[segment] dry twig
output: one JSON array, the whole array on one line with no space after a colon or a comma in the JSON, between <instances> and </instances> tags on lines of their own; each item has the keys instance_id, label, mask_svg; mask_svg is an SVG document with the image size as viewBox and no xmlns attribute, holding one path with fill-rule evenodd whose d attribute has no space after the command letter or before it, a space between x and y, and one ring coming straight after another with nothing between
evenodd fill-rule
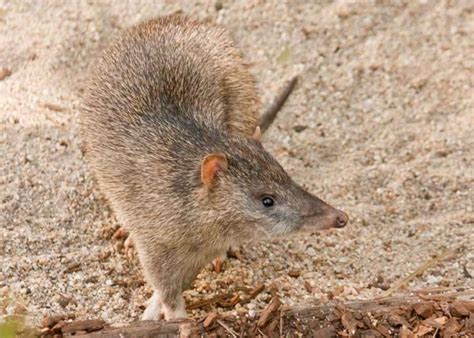
<instances>
[{"instance_id":1,"label":"dry twig","mask_svg":"<svg viewBox=\"0 0 474 338\"><path fill-rule=\"evenodd\" d=\"M453 256L462 246L457 247L457 248L450 250L449 249L445 251L440 255L427 261L413 272L407 276L401 279L391 286L380 298L384 298L389 296L393 294L397 290L410 281L416 277L420 275L428 269Z\"/></svg>"},{"instance_id":2,"label":"dry twig","mask_svg":"<svg viewBox=\"0 0 474 338\"><path fill-rule=\"evenodd\" d=\"M265 326L268 321L273 314L278 311L281 305L281 303L279 299L275 297L272 300L262 312L261 312L259 320L257 322L257 326L261 327Z\"/></svg>"},{"instance_id":3,"label":"dry twig","mask_svg":"<svg viewBox=\"0 0 474 338\"><path fill-rule=\"evenodd\" d=\"M214 322L218 319L219 315L217 312L210 312L206 317L203 323L203 327L206 328L210 327Z\"/></svg>"},{"instance_id":4,"label":"dry twig","mask_svg":"<svg viewBox=\"0 0 474 338\"><path fill-rule=\"evenodd\" d=\"M235 296L235 294L233 293L227 293L223 294L215 295L215 296L208 299L198 301L188 305L186 308L187 310L191 310L200 308L205 306L214 304L218 302Z\"/></svg>"},{"instance_id":5,"label":"dry twig","mask_svg":"<svg viewBox=\"0 0 474 338\"><path fill-rule=\"evenodd\" d=\"M237 333L233 330L226 324L222 321L220 320L216 320L216 322L232 335L232 337L236 338L237 337Z\"/></svg>"}]
</instances>

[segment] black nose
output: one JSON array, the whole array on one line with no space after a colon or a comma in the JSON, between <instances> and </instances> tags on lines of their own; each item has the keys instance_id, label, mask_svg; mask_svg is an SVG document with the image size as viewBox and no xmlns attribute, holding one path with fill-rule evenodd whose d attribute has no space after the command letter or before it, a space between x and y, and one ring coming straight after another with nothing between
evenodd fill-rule
<instances>
[{"instance_id":1,"label":"black nose","mask_svg":"<svg viewBox=\"0 0 474 338\"><path fill-rule=\"evenodd\" d=\"M340 228L345 227L348 222L349 218L348 215L343 212L339 210L337 212L336 227Z\"/></svg>"}]
</instances>

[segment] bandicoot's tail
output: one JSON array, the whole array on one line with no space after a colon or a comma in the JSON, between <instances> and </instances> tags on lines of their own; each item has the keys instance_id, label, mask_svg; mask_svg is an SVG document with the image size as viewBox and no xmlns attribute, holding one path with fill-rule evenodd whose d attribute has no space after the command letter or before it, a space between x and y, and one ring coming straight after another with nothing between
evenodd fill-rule
<instances>
[{"instance_id":1,"label":"bandicoot's tail","mask_svg":"<svg viewBox=\"0 0 474 338\"><path fill-rule=\"evenodd\" d=\"M282 107L293 90L297 82L297 75L291 79L283 89L275 98L272 104L263 114L260 118L258 124L260 128L262 133L265 132L275 119L277 114Z\"/></svg>"}]
</instances>

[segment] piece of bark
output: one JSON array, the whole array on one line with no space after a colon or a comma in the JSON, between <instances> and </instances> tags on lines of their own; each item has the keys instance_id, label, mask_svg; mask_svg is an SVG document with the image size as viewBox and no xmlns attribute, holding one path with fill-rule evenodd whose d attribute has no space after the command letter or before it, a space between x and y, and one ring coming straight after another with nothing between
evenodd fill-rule
<instances>
[{"instance_id":1,"label":"piece of bark","mask_svg":"<svg viewBox=\"0 0 474 338\"><path fill-rule=\"evenodd\" d=\"M206 317L203 323L204 328L208 328L209 327L218 319L219 315L219 314L215 312L210 312Z\"/></svg>"},{"instance_id":2,"label":"piece of bark","mask_svg":"<svg viewBox=\"0 0 474 338\"><path fill-rule=\"evenodd\" d=\"M105 325L105 321L101 320L84 320L80 321L76 321L68 323L62 328L62 333L73 333L79 331L85 331L89 332L96 331L103 329Z\"/></svg>"},{"instance_id":3,"label":"piece of bark","mask_svg":"<svg viewBox=\"0 0 474 338\"><path fill-rule=\"evenodd\" d=\"M465 323L465 327L468 332L474 332L474 312L470 312L469 316L466 320Z\"/></svg>"},{"instance_id":4,"label":"piece of bark","mask_svg":"<svg viewBox=\"0 0 474 338\"><path fill-rule=\"evenodd\" d=\"M237 333L225 323L222 321L218 319L216 321L221 327L227 331L226 335L224 336L228 336L229 333L233 338L235 338L237 337Z\"/></svg>"},{"instance_id":5,"label":"piece of bark","mask_svg":"<svg viewBox=\"0 0 474 338\"><path fill-rule=\"evenodd\" d=\"M251 290L250 289L249 296L245 298L240 301L240 304L243 305L248 303L264 290L265 287L264 284L258 284L258 285Z\"/></svg>"},{"instance_id":6,"label":"piece of bark","mask_svg":"<svg viewBox=\"0 0 474 338\"><path fill-rule=\"evenodd\" d=\"M256 297L259 294L265 289L265 285L263 284L258 284L250 293L249 295L252 299Z\"/></svg>"},{"instance_id":7,"label":"piece of bark","mask_svg":"<svg viewBox=\"0 0 474 338\"><path fill-rule=\"evenodd\" d=\"M64 308L68 306L66 305L69 305L73 299L72 296L67 295L63 294L59 294L59 297L58 302L60 306Z\"/></svg>"},{"instance_id":8,"label":"piece of bark","mask_svg":"<svg viewBox=\"0 0 474 338\"><path fill-rule=\"evenodd\" d=\"M304 282L304 286L307 292L311 294L313 293L313 288L310 283L309 281L305 280Z\"/></svg>"},{"instance_id":9,"label":"piece of bark","mask_svg":"<svg viewBox=\"0 0 474 338\"><path fill-rule=\"evenodd\" d=\"M408 327L409 325L405 318L399 315L394 313L390 313L387 318L388 322L393 326L406 326Z\"/></svg>"},{"instance_id":10,"label":"piece of bark","mask_svg":"<svg viewBox=\"0 0 474 338\"><path fill-rule=\"evenodd\" d=\"M73 262L66 266L66 267L63 271L63 273L69 273L74 272L79 270L81 263L79 262Z\"/></svg>"},{"instance_id":11,"label":"piece of bark","mask_svg":"<svg viewBox=\"0 0 474 338\"><path fill-rule=\"evenodd\" d=\"M470 312L468 308L466 307L464 303L460 302L453 302L450 306L450 311L452 315L460 317L463 316L468 316Z\"/></svg>"},{"instance_id":12,"label":"piece of bark","mask_svg":"<svg viewBox=\"0 0 474 338\"><path fill-rule=\"evenodd\" d=\"M418 325L414 332L414 333L416 337L422 337L427 334L433 331L434 330L433 327L431 327L420 324L421 325Z\"/></svg>"},{"instance_id":13,"label":"piece of bark","mask_svg":"<svg viewBox=\"0 0 474 338\"><path fill-rule=\"evenodd\" d=\"M100 331L91 332L80 337L82 338L134 338L138 337L143 338L168 337L199 337L204 334L204 331L201 332L195 322L191 320L178 320L169 322L159 321L143 321L137 322L125 327L116 327L118 328L108 327Z\"/></svg>"},{"instance_id":14,"label":"piece of bark","mask_svg":"<svg viewBox=\"0 0 474 338\"><path fill-rule=\"evenodd\" d=\"M271 336L271 333L276 331L279 325L280 319L278 318L274 318L267 326L265 329L265 331L267 331Z\"/></svg>"},{"instance_id":15,"label":"piece of bark","mask_svg":"<svg viewBox=\"0 0 474 338\"><path fill-rule=\"evenodd\" d=\"M434 312L434 307L432 303L431 302L429 303L425 303L415 304L413 307L416 313L420 316L426 319L427 318L431 316Z\"/></svg>"},{"instance_id":16,"label":"piece of bark","mask_svg":"<svg viewBox=\"0 0 474 338\"><path fill-rule=\"evenodd\" d=\"M328 326L323 328L317 329L314 331L313 332L313 337L316 338L320 338L335 337L336 335L336 329L332 326Z\"/></svg>"},{"instance_id":17,"label":"piece of bark","mask_svg":"<svg viewBox=\"0 0 474 338\"><path fill-rule=\"evenodd\" d=\"M441 317L435 318L437 317L433 316L429 318L428 318L423 321L422 322L423 325L433 327L438 329L442 329L445 325L447 321L448 318L443 316Z\"/></svg>"},{"instance_id":18,"label":"piece of bark","mask_svg":"<svg viewBox=\"0 0 474 338\"><path fill-rule=\"evenodd\" d=\"M354 336L356 333L357 327L357 323L350 312L344 312L341 317L341 321L344 327L350 336Z\"/></svg>"},{"instance_id":19,"label":"piece of bark","mask_svg":"<svg viewBox=\"0 0 474 338\"><path fill-rule=\"evenodd\" d=\"M277 312L281 305L281 304L280 300L276 297L274 297L270 303L267 306L261 313L259 318L257 322L257 326L262 327L264 327L267 323L271 316L276 312Z\"/></svg>"},{"instance_id":20,"label":"piece of bark","mask_svg":"<svg viewBox=\"0 0 474 338\"><path fill-rule=\"evenodd\" d=\"M289 276L294 278L298 278L301 274L301 271L297 270L290 270L288 273Z\"/></svg>"},{"instance_id":21,"label":"piece of bark","mask_svg":"<svg viewBox=\"0 0 474 338\"><path fill-rule=\"evenodd\" d=\"M66 319L66 316L64 315L56 315L52 316L44 316L42 322L42 326L45 328L51 328L55 325L60 321L62 321Z\"/></svg>"},{"instance_id":22,"label":"piece of bark","mask_svg":"<svg viewBox=\"0 0 474 338\"><path fill-rule=\"evenodd\" d=\"M227 293L225 294L219 294L214 296L209 299L207 299L195 302L186 306L186 309L189 310L197 309L208 305L211 305L229 298L234 297L234 293Z\"/></svg>"},{"instance_id":23,"label":"piece of bark","mask_svg":"<svg viewBox=\"0 0 474 338\"><path fill-rule=\"evenodd\" d=\"M111 251L107 250L105 251L104 251L98 254L97 259L98 257L98 261L104 261L111 256Z\"/></svg>"},{"instance_id":24,"label":"piece of bark","mask_svg":"<svg viewBox=\"0 0 474 338\"><path fill-rule=\"evenodd\" d=\"M59 334L63 333L63 329L66 325L66 323L65 322L61 320L52 327L51 330L53 334Z\"/></svg>"},{"instance_id":25,"label":"piece of bark","mask_svg":"<svg viewBox=\"0 0 474 338\"><path fill-rule=\"evenodd\" d=\"M47 102L44 103L40 105L42 106L42 107L52 111L58 112L62 112L65 111L65 108L56 104L51 103Z\"/></svg>"},{"instance_id":26,"label":"piece of bark","mask_svg":"<svg viewBox=\"0 0 474 338\"><path fill-rule=\"evenodd\" d=\"M278 297L277 292L278 294L278 287L276 283L277 282L272 282L270 286L270 292L272 296L272 298L276 298Z\"/></svg>"},{"instance_id":27,"label":"piece of bark","mask_svg":"<svg viewBox=\"0 0 474 338\"><path fill-rule=\"evenodd\" d=\"M404 326L403 325L400 329L399 334L400 338L414 338L415 336L413 332L411 330Z\"/></svg>"},{"instance_id":28,"label":"piece of bark","mask_svg":"<svg viewBox=\"0 0 474 338\"><path fill-rule=\"evenodd\" d=\"M222 307L227 308L233 307L238 303L240 302L240 297L237 293L236 295L232 297L229 301L222 301L218 302L218 305Z\"/></svg>"},{"instance_id":29,"label":"piece of bark","mask_svg":"<svg viewBox=\"0 0 474 338\"><path fill-rule=\"evenodd\" d=\"M461 330L462 326L462 325L457 318L453 317L449 318L444 328L444 336L448 337L453 336L459 332Z\"/></svg>"},{"instance_id":30,"label":"piece of bark","mask_svg":"<svg viewBox=\"0 0 474 338\"><path fill-rule=\"evenodd\" d=\"M294 127L293 125L293 130L297 133L299 133L303 131L309 127L305 125L295 125Z\"/></svg>"},{"instance_id":31,"label":"piece of bark","mask_svg":"<svg viewBox=\"0 0 474 338\"><path fill-rule=\"evenodd\" d=\"M359 334L360 338L378 338L383 337L378 331L370 329L371 330L363 330L359 331Z\"/></svg>"},{"instance_id":32,"label":"piece of bark","mask_svg":"<svg viewBox=\"0 0 474 338\"><path fill-rule=\"evenodd\" d=\"M391 331L387 326L382 324L378 324L377 326L376 324L375 330L385 337L392 337L393 335Z\"/></svg>"}]
</instances>

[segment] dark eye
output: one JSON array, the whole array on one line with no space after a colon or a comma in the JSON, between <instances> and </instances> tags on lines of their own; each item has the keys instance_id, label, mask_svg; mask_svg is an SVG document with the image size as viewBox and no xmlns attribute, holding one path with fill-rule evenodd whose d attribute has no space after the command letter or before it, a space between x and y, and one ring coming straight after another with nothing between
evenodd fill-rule
<instances>
[{"instance_id":1,"label":"dark eye","mask_svg":"<svg viewBox=\"0 0 474 338\"><path fill-rule=\"evenodd\" d=\"M273 206L274 204L274 200L273 198L268 196L264 196L262 199L262 203L264 207L268 208Z\"/></svg>"}]
</instances>

